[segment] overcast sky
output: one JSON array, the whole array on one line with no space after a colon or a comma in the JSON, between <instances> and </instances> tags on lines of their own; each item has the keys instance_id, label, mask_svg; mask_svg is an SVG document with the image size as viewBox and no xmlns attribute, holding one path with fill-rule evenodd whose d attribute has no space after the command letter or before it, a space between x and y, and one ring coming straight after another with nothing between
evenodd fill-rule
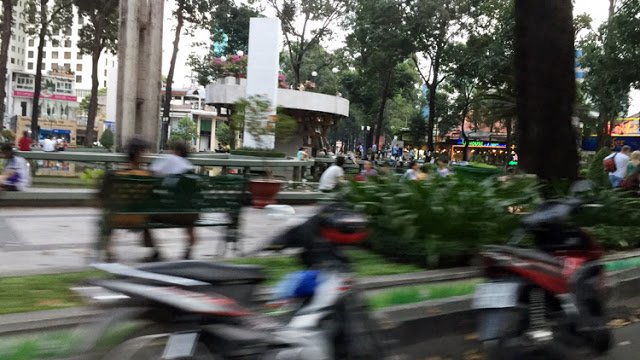
<instances>
[{"instance_id":1,"label":"overcast sky","mask_svg":"<svg viewBox=\"0 0 640 360\"><path fill-rule=\"evenodd\" d=\"M185 65L189 55L195 52L201 54L207 53L205 48L195 46L195 41L208 41L208 36L206 32L199 32L197 39L187 36L183 36L178 57L176 72L174 82L174 86L182 88L191 86L191 70ZM593 27L597 28L602 22L606 21L608 13L609 0L575 0L574 11L574 15L585 13L589 14L593 20ZM174 33L173 30L174 22L171 13L174 6L174 0L168 0L165 4L165 23L163 39L163 74L167 75L168 71ZM629 110L629 114L634 114L640 112L640 91L634 90L631 97L631 106Z\"/></svg>"}]
</instances>

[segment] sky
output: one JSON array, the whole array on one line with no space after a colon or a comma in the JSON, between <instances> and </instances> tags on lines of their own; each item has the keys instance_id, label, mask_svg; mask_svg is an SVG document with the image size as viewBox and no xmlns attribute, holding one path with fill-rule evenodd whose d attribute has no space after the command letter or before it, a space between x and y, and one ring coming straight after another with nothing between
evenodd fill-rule
<instances>
[{"instance_id":1,"label":"sky","mask_svg":"<svg viewBox=\"0 0 640 360\"><path fill-rule=\"evenodd\" d=\"M191 86L191 72L188 66L184 65L187 61L190 54L195 53L202 55L206 54L207 50L201 46L197 46L196 42L200 42L208 41L209 37L207 31L198 31L195 37L187 36L183 35L181 40L180 49L178 56L176 71L174 78L174 86L181 88L186 88ZM593 27L596 28L606 20L608 13L609 0L575 0L574 5L574 15L586 13L592 17L593 21ZM165 22L163 38L163 75L168 73L170 59L173 46L174 30L174 21L171 12L174 7L174 0L167 0L165 3ZM634 90L631 94L631 105L629 110L629 114L634 114L640 112L640 91ZM267 13L266 16L273 16L273 14Z\"/></svg>"}]
</instances>

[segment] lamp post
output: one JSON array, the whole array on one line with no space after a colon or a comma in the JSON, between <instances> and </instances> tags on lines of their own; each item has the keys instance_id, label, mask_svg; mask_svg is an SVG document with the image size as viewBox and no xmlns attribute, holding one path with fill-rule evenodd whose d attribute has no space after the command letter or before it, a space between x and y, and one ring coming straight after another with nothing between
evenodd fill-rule
<instances>
[{"instance_id":1,"label":"lamp post","mask_svg":"<svg viewBox=\"0 0 640 360\"><path fill-rule=\"evenodd\" d=\"M362 157L363 159L367 159L367 155L369 147L368 141L369 139L368 133L370 132L371 128L370 126L361 126L361 131L362 129L364 139L363 140L363 145L364 147ZM365 131L366 128L366 133Z\"/></svg>"}]
</instances>

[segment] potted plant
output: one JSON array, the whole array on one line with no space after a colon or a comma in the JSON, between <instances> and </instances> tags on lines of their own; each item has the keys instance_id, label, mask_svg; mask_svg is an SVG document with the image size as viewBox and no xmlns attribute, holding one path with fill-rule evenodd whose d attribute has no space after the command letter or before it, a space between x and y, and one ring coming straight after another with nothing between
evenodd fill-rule
<instances>
[{"instance_id":1,"label":"potted plant","mask_svg":"<svg viewBox=\"0 0 640 360\"><path fill-rule=\"evenodd\" d=\"M257 208L263 208L267 205L275 203L275 198L281 187L281 181L274 179L266 159L276 152L271 149L275 135L284 140L296 132L297 125L294 119L278 111L276 115L268 115L272 112L270 101L262 96L250 96L236 101L231 121L237 124L243 124L246 131L253 139L254 146L244 146L243 150L253 155L261 157L264 161L265 177L261 178L251 179L249 183L249 191L252 195L252 205Z\"/></svg>"}]
</instances>

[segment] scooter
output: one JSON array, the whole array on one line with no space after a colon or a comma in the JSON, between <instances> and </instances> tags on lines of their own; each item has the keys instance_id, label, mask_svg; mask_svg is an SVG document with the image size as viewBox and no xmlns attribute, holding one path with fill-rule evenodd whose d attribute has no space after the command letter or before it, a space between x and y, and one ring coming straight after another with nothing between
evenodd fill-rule
<instances>
[{"instance_id":1,"label":"scooter","mask_svg":"<svg viewBox=\"0 0 640 360\"><path fill-rule=\"evenodd\" d=\"M510 246L488 246L480 254L484 264L485 275L491 281L477 287L472 306L479 313L478 334L491 360L526 359L566 359L579 354L579 350L587 348L592 352L601 353L608 351L611 345L611 334L606 325L605 306L606 292L604 267L600 261L604 253L597 241L570 221L575 212L586 205L574 198L546 202L535 212L525 217L521 227L515 234ZM527 236L534 243L533 250L516 246Z\"/></svg>"},{"instance_id":2,"label":"scooter","mask_svg":"<svg viewBox=\"0 0 640 360\"><path fill-rule=\"evenodd\" d=\"M116 274L116 280L94 280L93 285L101 290L88 294L94 302L102 302L109 310L108 315L83 333L85 339L84 358L103 359L292 359L319 360L342 359L384 359L384 344L378 337L374 321L369 317L346 256L340 250L341 245L359 244L367 236L366 218L332 204L302 224L293 228L271 242L267 249L301 248L300 258L308 270L296 274L279 286L280 300L290 300L294 310L283 319L273 318L258 312L250 306L251 289L263 276L258 269L239 266L210 264L196 261L183 261L133 268L122 265L98 265L100 269ZM138 323L144 324L129 332L119 344L106 350L99 348L111 332Z\"/></svg>"}]
</instances>

